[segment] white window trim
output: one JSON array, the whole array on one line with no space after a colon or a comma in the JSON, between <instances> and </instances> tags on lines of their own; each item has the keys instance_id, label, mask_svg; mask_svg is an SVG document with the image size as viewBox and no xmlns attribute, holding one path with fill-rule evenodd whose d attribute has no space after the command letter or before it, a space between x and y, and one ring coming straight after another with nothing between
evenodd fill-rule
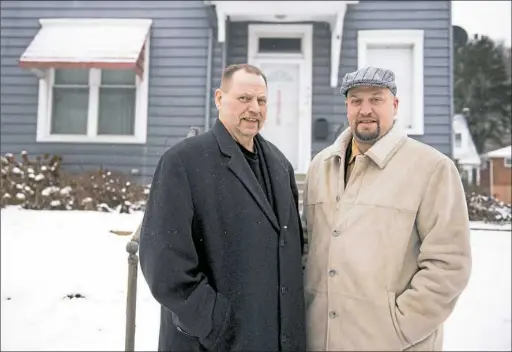
<instances>
[{"instance_id":1,"label":"white window trim","mask_svg":"<svg viewBox=\"0 0 512 352\"><path fill-rule=\"evenodd\" d=\"M512 166L512 158L510 157L505 157L504 160L504 167L509 168L511 168Z\"/></svg>"},{"instance_id":2,"label":"white window trim","mask_svg":"<svg viewBox=\"0 0 512 352\"><path fill-rule=\"evenodd\" d=\"M150 39L149 33L145 43L144 56L144 64L143 77L136 76L136 98L134 136L110 135L97 135L97 130L99 103L99 69L90 69L89 74L89 83L98 83L95 87L89 87L89 104L87 130L87 135L61 134L51 134L52 100L53 85L55 69L48 69L44 77L39 79L39 89L37 123L37 131L36 142L43 142L68 143L100 143L123 144L145 144L147 140L148 108L149 74Z\"/></svg>"},{"instance_id":3,"label":"white window trim","mask_svg":"<svg viewBox=\"0 0 512 352\"><path fill-rule=\"evenodd\" d=\"M413 69L414 73L413 82L413 90L412 99L414 115L412 117L412 128L405 128L409 135L424 135L424 30L363 30L358 32L358 68L366 67L367 55L367 48L372 45L386 45L401 44L412 45L413 49ZM397 91L400 92L400 86Z\"/></svg>"}]
</instances>

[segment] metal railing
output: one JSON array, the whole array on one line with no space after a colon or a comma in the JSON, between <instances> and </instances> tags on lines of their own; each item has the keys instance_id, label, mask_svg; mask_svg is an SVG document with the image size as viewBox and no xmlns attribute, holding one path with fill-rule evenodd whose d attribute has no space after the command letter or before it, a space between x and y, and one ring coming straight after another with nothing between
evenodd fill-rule
<instances>
[{"instance_id":1,"label":"metal railing","mask_svg":"<svg viewBox=\"0 0 512 352\"><path fill-rule=\"evenodd\" d=\"M141 225L140 223L126 247L126 251L129 253L128 258L128 276L127 299L126 313L125 342L125 351L134 351L135 338L136 316L137 283L138 275L138 267L139 259L137 254L139 245L139 240Z\"/></svg>"}]
</instances>

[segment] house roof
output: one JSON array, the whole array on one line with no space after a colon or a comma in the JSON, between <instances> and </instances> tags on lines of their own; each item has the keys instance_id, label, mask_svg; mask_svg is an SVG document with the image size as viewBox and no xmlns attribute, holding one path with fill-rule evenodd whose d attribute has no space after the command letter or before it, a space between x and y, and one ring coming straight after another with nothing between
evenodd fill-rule
<instances>
[{"instance_id":1,"label":"house roof","mask_svg":"<svg viewBox=\"0 0 512 352\"><path fill-rule=\"evenodd\" d=\"M509 146L492 151L485 154L486 157L491 158L511 158L512 156L512 145L510 146Z\"/></svg>"},{"instance_id":2,"label":"house roof","mask_svg":"<svg viewBox=\"0 0 512 352\"><path fill-rule=\"evenodd\" d=\"M20 58L20 64L21 68L42 69L53 67L58 68L115 68L134 69L141 77L143 68L143 51L152 21L147 19L85 19L74 18L70 19L40 19L41 28Z\"/></svg>"}]
</instances>

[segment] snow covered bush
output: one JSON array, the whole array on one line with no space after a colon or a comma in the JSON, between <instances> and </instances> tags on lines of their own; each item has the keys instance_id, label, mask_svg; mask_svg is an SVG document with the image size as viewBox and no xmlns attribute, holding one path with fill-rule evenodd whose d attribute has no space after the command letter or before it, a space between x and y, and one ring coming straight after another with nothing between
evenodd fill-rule
<instances>
[{"instance_id":1,"label":"snow covered bush","mask_svg":"<svg viewBox=\"0 0 512 352\"><path fill-rule=\"evenodd\" d=\"M87 210L114 211L125 213L129 213L136 211L143 210L150 189L134 183L121 173L99 169L97 172L91 172L81 175L72 177L70 185L76 200L79 201L78 208Z\"/></svg>"},{"instance_id":2,"label":"snow covered bush","mask_svg":"<svg viewBox=\"0 0 512 352\"><path fill-rule=\"evenodd\" d=\"M27 209L83 210L114 211L126 213L143 210L149 191L148 187L135 184L127 177L119 173L101 169L80 175L72 174L61 169L62 157L56 156L42 155L30 160L27 153L23 151L19 162L11 152L1 158L1 205L19 205Z\"/></svg>"},{"instance_id":3,"label":"snow covered bush","mask_svg":"<svg viewBox=\"0 0 512 352\"><path fill-rule=\"evenodd\" d=\"M466 192L466 198L470 220L475 221L482 221L490 223L510 223L512 220L512 206L499 201L492 197L472 192Z\"/></svg>"},{"instance_id":4,"label":"snow covered bush","mask_svg":"<svg viewBox=\"0 0 512 352\"><path fill-rule=\"evenodd\" d=\"M31 160L28 156L27 152L23 151L19 161L13 154L9 153L1 157L1 205L19 205L27 209L84 210L90 210L127 213L144 210L149 190L149 186L138 185L121 173L102 169L81 174L72 174L61 169L62 158L56 155L52 156L46 154L42 156L37 156ZM466 197L470 220L498 223L510 223L512 219L512 210L511 205L507 205L493 198L467 188Z\"/></svg>"}]
</instances>

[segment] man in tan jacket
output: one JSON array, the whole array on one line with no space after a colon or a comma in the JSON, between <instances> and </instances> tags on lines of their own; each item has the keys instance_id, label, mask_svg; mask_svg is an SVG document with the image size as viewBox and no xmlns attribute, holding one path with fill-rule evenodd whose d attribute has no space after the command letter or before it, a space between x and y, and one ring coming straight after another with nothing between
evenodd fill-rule
<instances>
[{"instance_id":1,"label":"man in tan jacket","mask_svg":"<svg viewBox=\"0 0 512 352\"><path fill-rule=\"evenodd\" d=\"M394 72L385 69L369 67L345 75L340 92L345 95L349 127L338 138L335 143L315 156L307 176L304 194L304 222L309 248L306 258L305 287L307 318L307 349L316 351L399 350L442 350L442 326L453 310L460 295L469 281L471 261L469 221L463 186L456 167L450 159L433 148L408 137L395 118L399 104Z\"/></svg>"}]
</instances>

